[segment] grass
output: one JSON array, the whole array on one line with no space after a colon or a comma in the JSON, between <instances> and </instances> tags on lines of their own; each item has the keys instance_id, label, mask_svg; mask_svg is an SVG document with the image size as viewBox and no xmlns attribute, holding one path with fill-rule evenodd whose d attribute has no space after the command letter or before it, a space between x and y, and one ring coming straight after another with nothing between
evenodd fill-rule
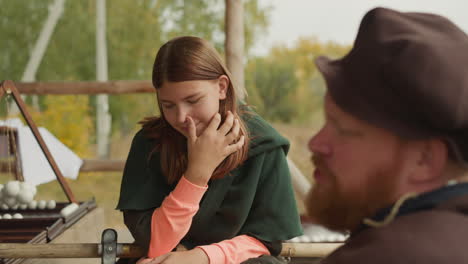
<instances>
[{"instance_id":1,"label":"grass","mask_svg":"<svg viewBox=\"0 0 468 264\"><path fill-rule=\"evenodd\" d=\"M80 173L77 180L66 179L76 199L80 201L86 201L90 199L95 198L99 207L103 208L106 218L105 220L106 226L114 228L123 228L123 222L121 213L114 209L118 201L122 172L106 173L94 173ZM310 154L307 148L307 143L310 138L317 130L321 118L317 118L315 122L310 122L315 125L304 126L276 123L272 124L280 133L290 140L291 146L289 156L303 173L310 180L313 167L310 161ZM38 186L38 192L34 199L38 200L45 200L68 201L57 180L49 183ZM112 139L111 152L111 159L124 159L127 157L133 135L123 137L118 135ZM0 175L0 182L4 183L8 180L5 175ZM300 212L304 211L302 203L298 202Z\"/></svg>"}]
</instances>

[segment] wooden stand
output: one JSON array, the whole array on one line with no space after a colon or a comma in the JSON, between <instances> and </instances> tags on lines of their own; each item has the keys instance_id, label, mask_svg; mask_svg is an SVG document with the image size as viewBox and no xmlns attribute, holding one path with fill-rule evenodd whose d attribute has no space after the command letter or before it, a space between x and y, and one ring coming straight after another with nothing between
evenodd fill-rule
<instances>
[{"instance_id":1,"label":"wooden stand","mask_svg":"<svg viewBox=\"0 0 468 264\"><path fill-rule=\"evenodd\" d=\"M11 128L3 126L0 126L0 172L4 172L13 173L17 181L25 181L22 173L21 158L18 140L19 140L17 130L16 128Z\"/></svg>"},{"instance_id":2,"label":"wooden stand","mask_svg":"<svg viewBox=\"0 0 468 264\"><path fill-rule=\"evenodd\" d=\"M0 99L6 94L11 94L15 101L23 116L31 130L41 149L53 170L60 184L68 199L72 203L77 203L77 202L72 192L57 165L45 143L36 125L27 111L26 106L13 82L9 80L5 80L0 85Z\"/></svg>"}]
</instances>

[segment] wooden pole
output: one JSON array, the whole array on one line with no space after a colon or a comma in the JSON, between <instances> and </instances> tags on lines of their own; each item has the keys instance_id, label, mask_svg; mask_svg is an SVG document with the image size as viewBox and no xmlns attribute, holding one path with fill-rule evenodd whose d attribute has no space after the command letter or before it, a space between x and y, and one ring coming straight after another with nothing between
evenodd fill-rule
<instances>
[{"instance_id":1,"label":"wooden pole","mask_svg":"<svg viewBox=\"0 0 468 264\"><path fill-rule=\"evenodd\" d=\"M305 201L308 193L311 187L311 183L309 181L302 173L292 160L288 157L287 160L288 165L290 172L292 180L293 187L296 192L296 193L301 201Z\"/></svg>"},{"instance_id":2,"label":"wooden pole","mask_svg":"<svg viewBox=\"0 0 468 264\"><path fill-rule=\"evenodd\" d=\"M0 258L98 258L102 256L102 248L101 244L94 243L82 244L35 244L13 243L4 243L0 245ZM280 256L290 257L323 258L342 245L341 243L283 243L283 248ZM140 248L132 244L117 244L117 257L128 258L137 258L145 255L145 252Z\"/></svg>"},{"instance_id":3,"label":"wooden pole","mask_svg":"<svg viewBox=\"0 0 468 264\"><path fill-rule=\"evenodd\" d=\"M225 0L225 43L226 61L227 67L231 73L237 88L236 92L239 99L244 100L246 95L245 93L244 74L244 35L243 4L243 0Z\"/></svg>"}]
</instances>

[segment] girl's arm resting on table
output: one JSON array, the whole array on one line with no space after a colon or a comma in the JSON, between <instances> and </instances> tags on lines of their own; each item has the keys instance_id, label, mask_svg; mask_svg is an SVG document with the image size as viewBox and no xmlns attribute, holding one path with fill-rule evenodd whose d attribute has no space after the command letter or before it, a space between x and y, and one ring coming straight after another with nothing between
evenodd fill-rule
<instances>
[{"instance_id":1,"label":"girl's arm resting on table","mask_svg":"<svg viewBox=\"0 0 468 264\"><path fill-rule=\"evenodd\" d=\"M179 242L187 232L191 224L193 215L198 211L198 206L201 199L207 188L195 185L191 183L183 177L182 177L173 192L168 195L159 208L146 210L124 210L123 213L125 223L134 238L137 245L147 250L149 249L148 256L153 257L169 252L176 247ZM171 245L167 244L167 241L171 241Z\"/></svg>"},{"instance_id":2,"label":"girl's arm resting on table","mask_svg":"<svg viewBox=\"0 0 468 264\"><path fill-rule=\"evenodd\" d=\"M241 235L231 239L205 246L200 246L188 251L184 251L170 252L155 258L141 259L137 264L151 264L155 263L174 264L190 264L194 263L211 264L237 264L251 258L255 258L261 255L269 254L268 250L261 242L254 238L246 235Z\"/></svg>"},{"instance_id":3,"label":"girl's arm resting on table","mask_svg":"<svg viewBox=\"0 0 468 264\"><path fill-rule=\"evenodd\" d=\"M187 232L190 227L192 218L198 210L199 203L207 188L196 185L182 177L178 184L172 193L168 195L159 208L143 211L124 211L124 219L132 234L140 246L150 244L148 255L151 258L157 257L173 250ZM255 238L247 235L240 235L232 239L226 240L210 245L200 247L207 255L210 260L210 264L225 263L239 263L250 258L257 257L261 255L270 255L271 249ZM276 243L272 242L267 245Z\"/></svg>"},{"instance_id":4,"label":"girl's arm resting on table","mask_svg":"<svg viewBox=\"0 0 468 264\"><path fill-rule=\"evenodd\" d=\"M271 255L268 249L265 245L255 238L247 235L240 235L228 240L225 240L220 242L205 246L198 246L207 254L211 264L229 264L240 263L250 258L254 258L263 255Z\"/></svg>"},{"instance_id":5,"label":"girl's arm resting on table","mask_svg":"<svg viewBox=\"0 0 468 264\"><path fill-rule=\"evenodd\" d=\"M203 187L192 183L184 177L182 177L175 188L164 200L160 207L155 209L152 214L151 223L151 235L148 253L148 257L153 258L162 255L171 251L178 245L180 241L187 233L191 225L193 216L195 215L199 208L200 201L207 189L207 186Z\"/></svg>"}]
</instances>

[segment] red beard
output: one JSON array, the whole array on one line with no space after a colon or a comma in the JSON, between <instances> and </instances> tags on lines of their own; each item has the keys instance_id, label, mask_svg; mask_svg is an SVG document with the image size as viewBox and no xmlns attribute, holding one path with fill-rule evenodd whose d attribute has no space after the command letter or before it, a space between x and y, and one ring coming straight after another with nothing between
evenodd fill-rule
<instances>
[{"instance_id":1,"label":"red beard","mask_svg":"<svg viewBox=\"0 0 468 264\"><path fill-rule=\"evenodd\" d=\"M345 185L339 183L336 175L326 166L323 158L319 155L315 155L311 158L315 166L320 172L326 180L314 185L307 198L306 203L307 210L309 215L313 221L330 229L340 231L352 231L356 229L364 218L370 217L374 215L378 209L391 205L396 188L396 182L394 176L395 168L380 170L367 176L367 183L358 190L348 191Z\"/></svg>"}]
</instances>

